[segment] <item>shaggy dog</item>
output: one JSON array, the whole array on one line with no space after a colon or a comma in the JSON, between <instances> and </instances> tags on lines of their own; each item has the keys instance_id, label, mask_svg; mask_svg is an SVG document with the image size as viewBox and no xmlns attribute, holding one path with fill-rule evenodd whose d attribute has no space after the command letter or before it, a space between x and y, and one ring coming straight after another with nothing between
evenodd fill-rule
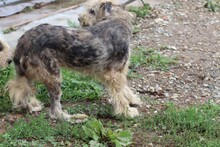
<instances>
[{"instance_id":1,"label":"shaggy dog","mask_svg":"<svg viewBox=\"0 0 220 147\"><path fill-rule=\"evenodd\" d=\"M42 108L41 103L35 98L33 82L36 81L42 82L47 88L51 101L50 110L50 116L53 118L70 122L74 122L86 119L87 115L80 114L70 115L63 110L60 101L62 93L61 88L61 79L60 68L63 67L68 68L83 73L91 75L104 84L108 91L112 99L112 103L116 116L121 114L127 117L134 117L139 115L137 108L131 106L128 104L141 104L141 100L135 95L127 85L127 79L126 77L128 69L130 53L129 45L132 32L131 27L132 25L133 15L123 9L119 5L115 5L110 2L104 2L102 3L98 3L95 10L99 16L95 21L94 26L82 29L72 29L67 27L44 24L38 26L28 31L19 39L15 52L14 59L13 59L17 75L14 79L9 81L7 85L7 89L15 107L18 108L27 108L30 112L35 111L40 111Z\"/></svg>"},{"instance_id":2,"label":"shaggy dog","mask_svg":"<svg viewBox=\"0 0 220 147\"><path fill-rule=\"evenodd\" d=\"M125 6L135 1L136 0L129 0L126 2L122 4L121 3L121 6L117 0L91 0L87 1L84 5L84 6L86 10L82 13L80 14L78 19L80 23L81 26L83 27L92 26L94 25L101 20L102 20L104 15L103 14L102 15L103 11L100 11L100 7L102 3L106 3L109 2L114 4L115 5L120 5L121 9L122 8L125 9ZM131 14L133 15L134 18L135 16L135 14Z\"/></svg>"},{"instance_id":3,"label":"shaggy dog","mask_svg":"<svg viewBox=\"0 0 220 147\"><path fill-rule=\"evenodd\" d=\"M2 33L0 31L0 69L7 67L11 62L12 60L12 51L7 43L4 38Z\"/></svg>"}]
</instances>

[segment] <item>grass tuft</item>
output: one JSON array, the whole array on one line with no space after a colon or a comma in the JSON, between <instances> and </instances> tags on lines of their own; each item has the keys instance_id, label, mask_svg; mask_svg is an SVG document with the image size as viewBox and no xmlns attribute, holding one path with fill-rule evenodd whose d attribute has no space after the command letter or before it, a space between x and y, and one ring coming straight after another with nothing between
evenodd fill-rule
<instances>
[{"instance_id":1,"label":"grass tuft","mask_svg":"<svg viewBox=\"0 0 220 147\"><path fill-rule=\"evenodd\" d=\"M133 49L133 52L131 56L131 61L130 65L131 71L135 71L136 68L140 66L146 65L151 67L155 69L162 70L169 70L169 67L177 62L177 58L175 57L167 57L163 55L162 55L155 50L153 49L147 49L143 47L138 47Z\"/></svg>"},{"instance_id":2,"label":"grass tuft","mask_svg":"<svg viewBox=\"0 0 220 147\"><path fill-rule=\"evenodd\" d=\"M220 1L218 0L207 0L207 1L204 6L206 8L211 12L216 12L220 10Z\"/></svg>"},{"instance_id":3,"label":"grass tuft","mask_svg":"<svg viewBox=\"0 0 220 147\"><path fill-rule=\"evenodd\" d=\"M145 3L143 7L139 7L133 6L129 8L129 9L130 12L134 12L137 16L138 17L144 18L145 17L149 15L150 14L151 6L149 4Z\"/></svg>"},{"instance_id":4,"label":"grass tuft","mask_svg":"<svg viewBox=\"0 0 220 147\"><path fill-rule=\"evenodd\" d=\"M167 109L163 112L158 113L160 114L155 115L146 121L146 126L149 130L153 131L160 132L163 137L157 140L165 143L174 144L178 146L183 146L181 145L188 146L209 146L215 144L220 145L220 121L219 117L220 111L220 106L216 104L209 103L201 106L192 106L186 109L179 109L175 108L173 104L169 104Z\"/></svg>"}]
</instances>

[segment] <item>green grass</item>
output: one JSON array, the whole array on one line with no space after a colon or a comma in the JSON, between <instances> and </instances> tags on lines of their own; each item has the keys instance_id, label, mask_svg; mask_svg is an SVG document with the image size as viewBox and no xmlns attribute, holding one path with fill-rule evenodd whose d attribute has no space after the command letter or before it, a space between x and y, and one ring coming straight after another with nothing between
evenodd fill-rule
<instances>
[{"instance_id":1,"label":"green grass","mask_svg":"<svg viewBox=\"0 0 220 147\"><path fill-rule=\"evenodd\" d=\"M216 12L220 10L220 1L218 0L207 0L206 4L203 6L206 8L211 12Z\"/></svg>"},{"instance_id":2,"label":"green grass","mask_svg":"<svg viewBox=\"0 0 220 147\"><path fill-rule=\"evenodd\" d=\"M74 145L83 145L81 144L87 145L96 144L101 146L105 146L114 144L119 147L131 144L132 134L129 130L113 130L110 128L105 128L102 123L102 122L95 119L91 119L84 124L78 124L72 125L68 123L64 122L59 122L53 126L45 117L45 115L41 115L36 117L32 116L28 116L25 118L20 119L12 126L8 126L8 130L6 134L0 135L0 146L8 147L15 146L43 146L54 145L63 146L74 143Z\"/></svg>"},{"instance_id":3,"label":"green grass","mask_svg":"<svg viewBox=\"0 0 220 147\"><path fill-rule=\"evenodd\" d=\"M161 134L162 138L156 138L162 144L174 144L177 146L211 146L220 145L220 106L216 104L209 103L204 105L198 106L192 106L186 109L178 109L171 104L166 107L168 107L165 111L153 116L146 121L146 128L151 131L157 132Z\"/></svg>"},{"instance_id":4,"label":"green grass","mask_svg":"<svg viewBox=\"0 0 220 147\"><path fill-rule=\"evenodd\" d=\"M8 34L14 31L16 31L16 29L12 27L8 28L4 30L3 29L3 34Z\"/></svg>"},{"instance_id":5,"label":"green grass","mask_svg":"<svg viewBox=\"0 0 220 147\"><path fill-rule=\"evenodd\" d=\"M99 146L105 146L117 144L124 144L131 143L131 132L133 132L133 146L143 145L147 145L152 142L159 145L166 146L220 146L220 106L213 103L208 103L204 105L191 106L187 108L178 108L171 104L166 104L166 109L156 114L146 116L144 115L135 119L128 119L121 117L117 118L112 115L112 107L109 105L104 105L100 102L83 101L79 100L74 107L64 105L64 108L70 113L79 113L84 112L92 117L99 118L99 120L90 119L89 123L79 124L72 125L68 123L58 121L54 124L43 112L40 116L30 116L28 115L20 119L13 124L8 124L8 128L6 133L0 135L0 146L57 146L66 146L70 145L77 146L90 146L91 144ZM98 125L98 133L94 124ZM152 103L152 105L157 105L157 103ZM149 138L148 134L152 134ZM124 136L128 139L123 139ZM88 78L87 76L82 78Z\"/></svg>"},{"instance_id":6,"label":"green grass","mask_svg":"<svg viewBox=\"0 0 220 147\"><path fill-rule=\"evenodd\" d=\"M133 6L129 8L129 11L135 13L137 16L138 17L144 18L145 17L148 15L149 15L151 9L150 5L145 3L143 7L139 7Z\"/></svg>"},{"instance_id":7,"label":"green grass","mask_svg":"<svg viewBox=\"0 0 220 147\"><path fill-rule=\"evenodd\" d=\"M154 68L152 69L165 70L169 70L169 67L177 63L177 58L175 57L168 57L161 54L156 51L158 50L152 49L147 49L143 47L138 47L134 48L131 56L130 67L131 71L135 71L138 67L143 66L148 66Z\"/></svg>"},{"instance_id":8,"label":"green grass","mask_svg":"<svg viewBox=\"0 0 220 147\"><path fill-rule=\"evenodd\" d=\"M86 102L77 103L74 107L64 107L70 114L83 113L85 113L92 117L98 118L96 117L109 118L114 118L113 109L111 105L109 104L103 104L102 102L98 101L94 102L90 102L86 101Z\"/></svg>"},{"instance_id":9,"label":"green grass","mask_svg":"<svg viewBox=\"0 0 220 147\"><path fill-rule=\"evenodd\" d=\"M14 70L12 66L9 66L9 67L3 70L0 70L0 114L1 116L1 112L7 112L11 111L12 107L10 100L7 94L5 94L4 88L7 81L13 76Z\"/></svg>"}]
</instances>

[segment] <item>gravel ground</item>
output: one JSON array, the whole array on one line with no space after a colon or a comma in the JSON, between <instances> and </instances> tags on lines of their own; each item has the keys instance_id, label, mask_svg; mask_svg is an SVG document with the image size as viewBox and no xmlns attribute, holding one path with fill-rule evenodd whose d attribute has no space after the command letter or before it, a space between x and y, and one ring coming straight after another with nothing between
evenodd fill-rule
<instances>
[{"instance_id":1,"label":"gravel ground","mask_svg":"<svg viewBox=\"0 0 220 147\"><path fill-rule=\"evenodd\" d=\"M174 56L178 57L178 64L173 67L168 71L151 70L153 68L145 67L138 68L138 73L144 77L140 79L132 79L131 85L142 96L157 100L162 104L166 102L172 102L179 106L185 106L191 104L197 104L204 103L211 100L220 103L220 12L213 13L204 8L205 0L173 0L169 2L165 2L155 6L153 16L157 16L155 17L138 20L137 24L140 28L141 32L134 36L132 46L144 46L148 48L160 49L166 47L166 49L160 50L160 53L167 56Z\"/></svg>"}]
</instances>

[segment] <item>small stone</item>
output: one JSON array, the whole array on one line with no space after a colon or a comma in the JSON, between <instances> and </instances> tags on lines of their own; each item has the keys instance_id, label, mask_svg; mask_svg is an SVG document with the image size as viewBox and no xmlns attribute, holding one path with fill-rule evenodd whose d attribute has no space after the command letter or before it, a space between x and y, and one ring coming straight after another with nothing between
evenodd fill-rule
<instances>
[{"instance_id":1,"label":"small stone","mask_svg":"<svg viewBox=\"0 0 220 147\"><path fill-rule=\"evenodd\" d=\"M156 75L154 74L148 74L149 77L154 77Z\"/></svg>"},{"instance_id":2,"label":"small stone","mask_svg":"<svg viewBox=\"0 0 220 147\"><path fill-rule=\"evenodd\" d=\"M148 109L152 106L150 105L146 105L146 109L147 107Z\"/></svg>"},{"instance_id":3,"label":"small stone","mask_svg":"<svg viewBox=\"0 0 220 147\"><path fill-rule=\"evenodd\" d=\"M154 146L153 143L149 143L148 146L149 147L153 147Z\"/></svg>"},{"instance_id":4,"label":"small stone","mask_svg":"<svg viewBox=\"0 0 220 147\"><path fill-rule=\"evenodd\" d=\"M161 24L164 20L162 18L158 18L154 20L155 22L156 23Z\"/></svg>"},{"instance_id":5,"label":"small stone","mask_svg":"<svg viewBox=\"0 0 220 147\"><path fill-rule=\"evenodd\" d=\"M136 128L140 125L138 124L134 124L133 128L134 127Z\"/></svg>"},{"instance_id":6,"label":"small stone","mask_svg":"<svg viewBox=\"0 0 220 147\"><path fill-rule=\"evenodd\" d=\"M167 49L176 50L178 49L174 46L167 46Z\"/></svg>"},{"instance_id":7,"label":"small stone","mask_svg":"<svg viewBox=\"0 0 220 147\"><path fill-rule=\"evenodd\" d=\"M209 85L207 84L203 84L204 87L209 87Z\"/></svg>"},{"instance_id":8,"label":"small stone","mask_svg":"<svg viewBox=\"0 0 220 147\"><path fill-rule=\"evenodd\" d=\"M66 145L65 144L64 141L61 141L60 144L62 146Z\"/></svg>"},{"instance_id":9,"label":"small stone","mask_svg":"<svg viewBox=\"0 0 220 147\"><path fill-rule=\"evenodd\" d=\"M165 98L166 97L169 97L169 93L164 93Z\"/></svg>"},{"instance_id":10,"label":"small stone","mask_svg":"<svg viewBox=\"0 0 220 147\"><path fill-rule=\"evenodd\" d=\"M157 92L162 91L162 89L163 88L159 87L159 85L156 85L155 88L156 93Z\"/></svg>"},{"instance_id":11,"label":"small stone","mask_svg":"<svg viewBox=\"0 0 220 147\"><path fill-rule=\"evenodd\" d=\"M217 99L218 98L220 98L220 93L217 94L213 96L213 97Z\"/></svg>"},{"instance_id":12,"label":"small stone","mask_svg":"<svg viewBox=\"0 0 220 147\"><path fill-rule=\"evenodd\" d=\"M149 87L149 91L151 92L155 92L155 88L153 87Z\"/></svg>"},{"instance_id":13,"label":"small stone","mask_svg":"<svg viewBox=\"0 0 220 147\"><path fill-rule=\"evenodd\" d=\"M173 99L177 99L179 96L180 95L175 93L170 97Z\"/></svg>"},{"instance_id":14,"label":"small stone","mask_svg":"<svg viewBox=\"0 0 220 147\"><path fill-rule=\"evenodd\" d=\"M200 42L195 43L198 45L202 45L204 43Z\"/></svg>"},{"instance_id":15,"label":"small stone","mask_svg":"<svg viewBox=\"0 0 220 147\"><path fill-rule=\"evenodd\" d=\"M187 68L189 68L193 65L191 63L187 63L183 65Z\"/></svg>"}]
</instances>

